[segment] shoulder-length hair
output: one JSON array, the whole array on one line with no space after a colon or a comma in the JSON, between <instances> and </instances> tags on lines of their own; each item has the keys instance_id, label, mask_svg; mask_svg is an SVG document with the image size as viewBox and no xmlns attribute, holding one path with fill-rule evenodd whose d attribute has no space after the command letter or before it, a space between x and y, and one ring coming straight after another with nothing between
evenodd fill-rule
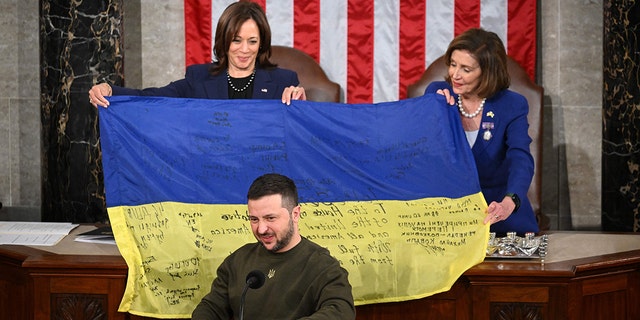
<instances>
[{"instance_id":1,"label":"shoulder-length hair","mask_svg":"<svg viewBox=\"0 0 640 320\"><path fill-rule=\"evenodd\" d=\"M247 1L238 1L228 6L221 15L218 21L215 34L215 42L213 52L215 62L210 69L211 74L217 74L228 68L228 60L227 53L232 41L237 35L243 23L251 19L255 21L259 29L260 45L256 61L257 66L265 68L271 68L277 66L268 60L271 55L271 30L266 16L261 6L253 2Z\"/></svg>"},{"instance_id":2,"label":"shoulder-length hair","mask_svg":"<svg viewBox=\"0 0 640 320\"><path fill-rule=\"evenodd\" d=\"M479 28L472 28L454 38L450 44L445 54L445 62L448 67L451 63L451 56L454 50L459 50L468 51L477 61L481 70L480 80L477 88L476 88L478 96L482 98L488 98L500 91L508 88L510 84L510 77L507 68L507 57L505 48L503 43L496 33ZM451 84L451 79L448 73L445 78L448 83Z\"/></svg>"}]
</instances>

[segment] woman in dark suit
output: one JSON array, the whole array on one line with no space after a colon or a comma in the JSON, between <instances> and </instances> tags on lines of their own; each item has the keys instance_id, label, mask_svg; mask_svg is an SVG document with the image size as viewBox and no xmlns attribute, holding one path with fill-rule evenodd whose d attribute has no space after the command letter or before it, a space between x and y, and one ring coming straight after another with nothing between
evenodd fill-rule
<instances>
[{"instance_id":1,"label":"woman in dark suit","mask_svg":"<svg viewBox=\"0 0 640 320\"><path fill-rule=\"evenodd\" d=\"M528 134L528 102L521 94L508 90L510 80L507 68L507 57L503 43L495 33L476 28L462 33L451 42L445 54L445 62L449 68L445 81L431 83L424 93L439 93L444 95L450 104L456 104L459 110L463 128L475 159L482 192L488 204L487 215L484 222L491 223L491 230L500 234L512 231L520 233L539 231L535 216L530 203L526 195L533 177L534 163L529 147L532 140Z\"/></svg>"},{"instance_id":2,"label":"woman in dark suit","mask_svg":"<svg viewBox=\"0 0 640 320\"><path fill-rule=\"evenodd\" d=\"M271 54L271 32L265 13L258 4L246 1L240 1L229 5L221 15L216 28L214 51L216 62L209 64L200 64L187 67L185 78L170 83L163 87L148 88L140 90L114 86L104 83L97 84L90 89L89 98L92 105L107 107L110 102L104 97L114 95L155 96L190 98L219 99L282 99L283 103L289 104L291 100L307 100L304 88L300 87L297 75L294 71L279 68L268 60Z\"/></svg>"}]
</instances>

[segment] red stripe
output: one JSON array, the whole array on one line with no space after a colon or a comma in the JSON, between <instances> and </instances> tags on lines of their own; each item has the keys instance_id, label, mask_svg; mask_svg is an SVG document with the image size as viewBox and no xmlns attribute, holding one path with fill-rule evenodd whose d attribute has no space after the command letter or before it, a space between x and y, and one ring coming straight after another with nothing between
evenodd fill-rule
<instances>
[{"instance_id":1,"label":"red stripe","mask_svg":"<svg viewBox=\"0 0 640 320\"><path fill-rule=\"evenodd\" d=\"M348 26L347 85L347 103L364 103L373 101L373 38L374 14L373 1L348 0ZM404 0L400 2L399 67L399 98L405 98L407 84L415 81L420 74L424 60L425 52L424 34L426 30L425 21L426 0ZM532 79L535 79L536 66L537 16L536 0L508 1L508 26L507 41L509 54L525 68ZM211 9L213 0L184 0L185 36L185 59L186 65L211 61L212 22ZM306 52L319 62L320 48L320 0L294 0L292 9L294 16L294 46ZM480 0L454 0L454 34L457 35L469 28L480 26ZM267 0L252 0L265 8Z\"/></svg>"},{"instance_id":2,"label":"red stripe","mask_svg":"<svg viewBox=\"0 0 640 320\"><path fill-rule=\"evenodd\" d=\"M373 99L373 74L374 12L373 1L348 0L347 62L347 103L370 103Z\"/></svg>"},{"instance_id":3,"label":"red stripe","mask_svg":"<svg viewBox=\"0 0 640 320\"><path fill-rule=\"evenodd\" d=\"M471 28L480 27L480 0L455 0L454 15L454 37Z\"/></svg>"},{"instance_id":4,"label":"red stripe","mask_svg":"<svg viewBox=\"0 0 640 320\"><path fill-rule=\"evenodd\" d=\"M294 6L293 10L294 18L294 47L303 51L310 55L318 62L320 57L320 1L294 1Z\"/></svg>"},{"instance_id":5,"label":"red stripe","mask_svg":"<svg viewBox=\"0 0 640 320\"><path fill-rule=\"evenodd\" d=\"M259 4L262 8L262 9L266 11L266 0L250 0L253 2ZM212 1L216 1L214 0L209 0Z\"/></svg>"},{"instance_id":6,"label":"red stripe","mask_svg":"<svg viewBox=\"0 0 640 320\"><path fill-rule=\"evenodd\" d=\"M426 31L425 23L426 17L426 2L423 0L413 0L409 1L400 1L400 17L399 28L400 32L399 39L399 98L402 99L406 98L406 87L412 83L419 79L424 70L423 67L425 59L425 39L424 35Z\"/></svg>"},{"instance_id":7,"label":"red stripe","mask_svg":"<svg viewBox=\"0 0 640 320\"><path fill-rule=\"evenodd\" d=\"M185 65L188 66L193 64L206 63L211 61L212 53L212 37L211 0L184 0L185 38Z\"/></svg>"},{"instance_id":8,"label":"red stripe","mask_svg":"<svg viewBox=\"0 0 640 320\"><path fill-rule=\"evenodd\" d=\"M536 13L537 9L536 4L536 0L524 0L520 1L509 1L508 10L507 52L525 69L532 80L535 81L536 51L537 30L536 21Z\"/></svg>"}]
</instances>

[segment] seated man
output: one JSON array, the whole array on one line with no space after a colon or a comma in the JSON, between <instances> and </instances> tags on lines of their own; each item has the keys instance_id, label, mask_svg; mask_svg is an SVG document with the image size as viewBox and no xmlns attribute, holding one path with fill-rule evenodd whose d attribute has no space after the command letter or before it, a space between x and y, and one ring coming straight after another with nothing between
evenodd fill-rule
<instances>
[{"instance_id":1,"label":"seated man","mask_svg":"<svg viewBox=\"0 0 640 320\"><path fill-rule=\"evenodd\" d=\"M240 310L244 307L244 318L252 319L355 319L355 308L347 271L341 267L339 262L325 249L300 235L298 225L300 210L296 185L292 180L285 176L277 174L266 174L254 180L247 193L249 218L253 233L258 242L244 245L225 259L217 270L217 278L213 281L210 293L205 296L193 312L192 319L237 319ZM247 276L253 270L258 270L267 275L263 285L253 290L246 291L244 306L241 305L243 292L249 283Z\"/></svg>"}]
</instances>

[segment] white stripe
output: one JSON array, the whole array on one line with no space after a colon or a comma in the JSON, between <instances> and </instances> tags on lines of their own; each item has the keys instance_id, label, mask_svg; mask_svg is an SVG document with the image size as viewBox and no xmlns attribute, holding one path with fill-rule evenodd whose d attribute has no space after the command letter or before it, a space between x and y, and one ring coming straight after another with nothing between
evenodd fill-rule
<instances>
[{"instance_id":1,"label":"white stripe","mask_svg":"<svg viewBox=\"0 0 640 320\"><path fill-rule=\"evenodd\" d=\"M374 59L373 70L373 102L397 101L399 97L399 16L400 5L398 0L376 0L374 3L374 51L373 55Z\"/></svg>"},{"instance_id":2,"label":"white stripe","mask_svg":"<svg viewBox=\"0 0 640 320\"><path fill-rule=\"evenodd\" d=\"M342 100L346 102L347 93L347 23L348 17L347 0L333 0L329 1L325 0L320 2L320 64L323 69L331 80L338 83L341 87L343 95Z\"/></svg>"},{"instance_id":3,"label":"white stripe","mask_svg":"<svg viewBox=\"0 0 640 320\"><path fill-rule=\"evenodd\" d=\"M508 12L507 8L508 4L508 0L481 0L481 19L480 24L482 28L496 33L504 43L506 48L507 43L508 21Z\"/></svg>"},{"instance_id":4,"label":"white stripe","mask_svg":"<svg viewBox=\"0 0 640 320\"><path fill-rule=\"evenodd\" d=\"M272 45L279 45L293 47L294 45L294 20L293 18L294 14L293 10L294 6L293 0L266 0L266 14L272 33Z\"/></svg>"},{"instance_id":5,"label":"white stripe","mask_svg":"<svg viewBox=\"0 0 640 320\"><path fill-rule=\"evenodd\" d=\"M425 54L425 67L429 66L429 64L445 53L448 45L454 36L454 0L426 0L426 11Z\"/></svg>"},{"instance_id":6,"label":"white stripe","mask_svg":"<svg viewBox=\"0 0 640 320\"><path fill-rule=\"evenodd\" d=\"M400 0L374 0L374 56L373 102L391 101L399 99L399 20ZM311 0L320 2L320 64L331 80L339 83L343 91L342 101L347 101L348 94L347 89L348 0ZM415 67L426 67L445 52L448 45L454 36L454 10L455 0L424 0L426 5L425 31L425 57L424 66ZM272 31L272 45L293 46L294 36L293 8L295 0L266 0L266 12ZM507 12L508 0L481 0L481 27L494 32L507 44L508 20ZM225 8L237 0L212 0L212 36L214 36L217 20Z\"/></svg>"}]
</instances>

